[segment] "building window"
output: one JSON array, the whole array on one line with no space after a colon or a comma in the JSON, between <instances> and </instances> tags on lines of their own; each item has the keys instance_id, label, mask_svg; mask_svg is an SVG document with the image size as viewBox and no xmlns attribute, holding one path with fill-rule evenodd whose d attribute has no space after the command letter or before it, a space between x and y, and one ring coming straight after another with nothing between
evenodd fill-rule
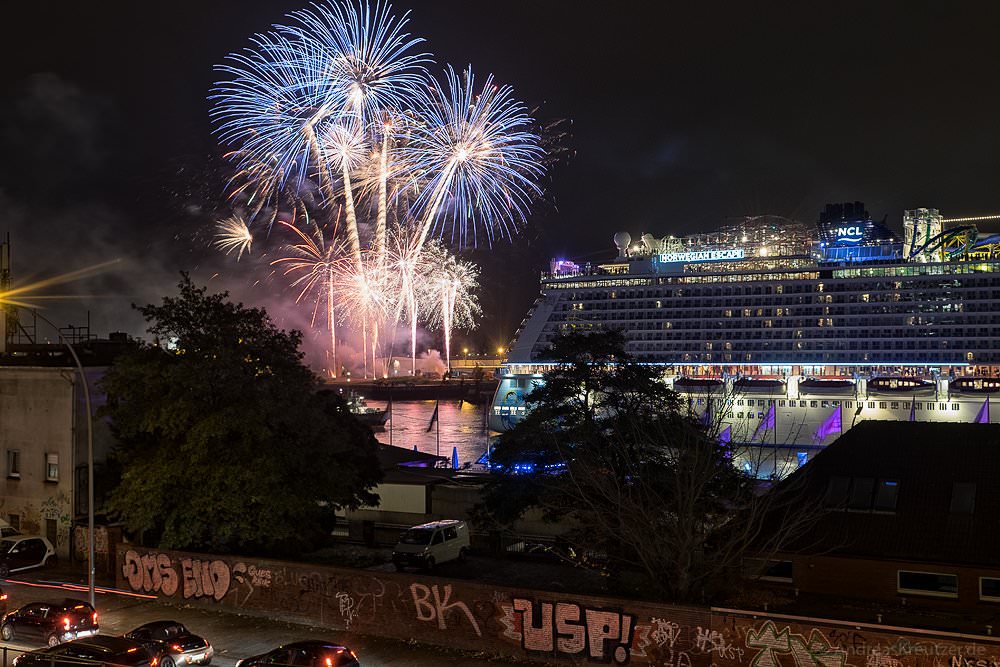
<instances>
[{"instance_id":1,"label":"building window","mask_svg":"<svg viewBox=\"0 0 1000 667\"><path fill-rule=\"evenodd\" d=\"M7 449L7 474L8 478L20 478L20 450L14 449Z\"/></svg>"},{"instance_id":2,"label":"building window","mask_svg":"<svg viewBox=\"0 0 1000 667\"><path fill-rule=\"evenodd\" d=\"M8 522L14 530L20 531L20 514L8 514Z\"/></svg>"},{"instance_id":3,"label":"building window","mask_svg":"<svg viewBox=\"0 0 1000 667\"><path fill-rule=\"evenodd\" d=\"M957 598L957 575L951 574L910 571L898 570L898 592L903 593L940 597Z\"/></svg>"},{"instance_id":4,"label":"building window","mask_svg":"<svg viewBox=\"0 0 1000 667\"><path fill-rule=\"evenodd\" d=\"M58 454L50 453L45 455L45 480L51 482L57 482L59 479L59 471Z\"/></svg>"},{"instance_id":5,"label":"building window","mask_svg":"<svg viewBox=\"0 0 1000 667\"><path fill-rule=\"evenodd\" d=\"M1000 602L1000 578L986 577L980 577L980 600Z\"/></svg>"},{"instance_id":6,"label":"building window","mask_svg":"<svg viewBox=\"0 0 1000 667\"><path fill-rule=\"evenodd\" d=\"M843 508L847 501L850 488L850 477L845 477L835 476L830 478L824 500L825 507Z\"/></svg>"},{"instance_id":7,"label":"building window","mask_svg":"<svg viewBox=\"0 0 1000 667\"><path fill-rule=\"evenodd\" d=\"M960 514L973 514L975 506L976 484L971 482L957 482L953 484L953 490L950 507L950 512Z\"/></svg>"},{"instance_id":8,"label":"building window","mask_svg":"<svg viewBox=\"0 0 1000 667\"><path fill-rule=\"evenodd\" d=\"M754 558L748 558L744 560L744 571L747 576L761 580L768 581L786 583L793 583L793 562L781 560L769 560Z\"/></svg>"},{"instance_id":9,"label":"building window","mask_svg":"<svg viewBox=\"0 0 1000 667\"><path fill-rule=\"evenodd\" d=\"M873 509L880 511L895 511L899 484L898 480L879 480L876 488Z\"/></svg>"},{"instance_id":10,"label":"building window","mask_svg":"<svg viewBox=\"0 0 1000 667\"><path fill-rule=\"evenodd\" d=\"M848 502L848 508L858 510L867 510L871 509L872 503L872 497L875 485L875 478L854 478Z\"/></svg>"}]
</instances>

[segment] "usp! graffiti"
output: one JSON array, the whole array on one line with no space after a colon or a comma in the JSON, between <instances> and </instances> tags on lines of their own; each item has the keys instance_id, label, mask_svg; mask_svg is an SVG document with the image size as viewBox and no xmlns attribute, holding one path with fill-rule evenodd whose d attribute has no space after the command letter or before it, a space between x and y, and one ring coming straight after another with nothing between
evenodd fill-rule
<instances>
[{"instance_id":1,"label":"usp! graffiti","mask_svg":"<svg viewBox=\"0 0 1000 667\"><path fill-rule=\"evenodd\" d=\"M536 602L528 599L515 597L511 604L501 604L505 615L501 620L507 629L504 635L520 641L523 649L528 652L570 656L584 655L592 662L627 664L631 657L631 649L636 617L618 610L585 607L573 602Z\"/></svg>"}]
</instances>

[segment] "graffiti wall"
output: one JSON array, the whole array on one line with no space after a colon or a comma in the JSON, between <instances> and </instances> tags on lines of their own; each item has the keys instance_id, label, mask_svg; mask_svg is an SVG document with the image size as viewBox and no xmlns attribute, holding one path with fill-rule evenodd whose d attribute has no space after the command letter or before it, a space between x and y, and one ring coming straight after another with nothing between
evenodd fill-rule
<instances>
[{"instance_id":1,"label":"graffiti wall","mask_svg":"<svg viewBox=\"0 0 1000 667\"><path fill-rule=\"evenodd\" d=\"M118 550L118 585L124 588L157 595L165 600L305 622L334 628L547 662L578 664L631 664L680 667L994 667L1000 663L1000 644L985 638L939 635L911 631L719 610L520 590L411 574L350 569L150 550L121 545Z\"/></svg>"}]
</instances>

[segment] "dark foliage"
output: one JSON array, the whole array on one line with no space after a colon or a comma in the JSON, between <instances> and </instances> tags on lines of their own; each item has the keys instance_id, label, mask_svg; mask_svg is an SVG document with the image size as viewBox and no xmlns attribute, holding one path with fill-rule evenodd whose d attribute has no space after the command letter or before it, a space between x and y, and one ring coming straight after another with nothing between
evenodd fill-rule
<instances>
[{"instance_id":1,"label":"dark foliage","mask_svg":"<svg viewBox=\"0 0 1000 667\"><path fill-rule=\"evenodd\" d=\"M162 547L218 551L249 550L281 554L308 548L330 523L334 509L377 502L371 488L380 478L375 437L350 414L343 400L331 392L319 390L313 373L302 363L301 334L277 329L263 310L232 303L225 293L209 295L183 275L178 296L164 298L162 304L138 307L160 345L141 344L117 360L102 382L109 400L103 410L119 443L114 454L122 470L121 482L108 499L110 507L132 531L153 535Z\"/></svg>"},{"instance_id":2,"label":"dark foliage","mask_svg":"<svg viewBox=\"0 0 1000 667\"><path fill-rule=\"evenodd\" d=\"M624 337L614 332L566 335L553 342L548 358L559 363L528 396L529 413L515 428L504 434L491 459L507 470L492 482L478 511L479 520L491 526L510 526L529 509L540 509L546 518L563 523L573 556L583 565L597 565L613 576L626 570L639 572L657 596L680 601L700 600L727 595L738 584L744 555L771 553L797 534L807 513L796 513L792 487L782 494L762 493L756 480L732 464L733 449L719 442L712 429L688 414L675 394L662 381L662 369L635 362L626 352ZM527 463L534 472L523 472Z\"/></svg>"}]
</instances>

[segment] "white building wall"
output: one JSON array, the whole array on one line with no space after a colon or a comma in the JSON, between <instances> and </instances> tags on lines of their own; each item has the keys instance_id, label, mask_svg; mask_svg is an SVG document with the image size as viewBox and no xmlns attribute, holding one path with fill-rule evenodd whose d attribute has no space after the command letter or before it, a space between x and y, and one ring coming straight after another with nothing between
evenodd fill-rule
<instances>
[{"instance_id":1,"label":"white building wall","mask_svg":"<svg viewBox=\"0 0 1000 667\"><path fill-rule=\"evenodd\" d=\"M42 535L52 540L60 557L68 559L70 550L70 532L73 514L74 373L67 368L0 367L0 472L0 518L19 526L22 532ZM54 470L48 467L54 462Z\"/></svg>"}]
</instances>

